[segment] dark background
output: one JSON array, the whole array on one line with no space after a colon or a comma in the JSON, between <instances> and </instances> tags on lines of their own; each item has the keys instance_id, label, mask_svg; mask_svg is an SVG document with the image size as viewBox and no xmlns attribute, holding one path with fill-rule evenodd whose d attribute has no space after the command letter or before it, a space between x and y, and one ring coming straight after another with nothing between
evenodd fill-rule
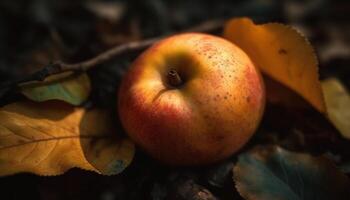
<instances>
[{"instance_id":1,"label":"dark background","mask_svg":"<svg viewBox=\"0 0 350 200\"><path fill-rule=\"evenodd\" d=\"M0 5L0 84L28 75L52 61L60 59L69 62L77 62L92 57L105 50L119 44L181 31L207 20L220 19L228 19L235 16L249 16L257 22L280 22L293 25L308 37L315 48L320 62L320 74L322 79L332 76L338 77L349 89L350 81L350 0L246 0L242 1L228 0L179 0L175 1L145 0L116 1L110 0L91 1L83 0L33 0L1 0ZM215 165L198 168L173 168L161 165L137 150L135 161L122 174L108 177L77 169L72 169L63 175L55 177L41 177L29 174L21 174L0 178L0 200L35 199L55 200L62 199L99 199L103 200L126 199L215 199L241 199L233 185L231 170L236 157ZM312 111L301 116L277 106L267 105L267 110L260 129L248 146L257 143L277 143L289 149L310 152L314 154L329 153L341 156L344 161L350 158L349 144L342 140L334 129L320 116ZM116 96L115 91L126 68L138 54L137 53L120 56L98 68L89 71L93 84L93 91L87 104L115 109ZM8 97L0 96L0 103L4 104L9 101ZM285 116L285 120L278 117ZM299 137L304 138L301 143Z\"/></svg>"}]
</instances>

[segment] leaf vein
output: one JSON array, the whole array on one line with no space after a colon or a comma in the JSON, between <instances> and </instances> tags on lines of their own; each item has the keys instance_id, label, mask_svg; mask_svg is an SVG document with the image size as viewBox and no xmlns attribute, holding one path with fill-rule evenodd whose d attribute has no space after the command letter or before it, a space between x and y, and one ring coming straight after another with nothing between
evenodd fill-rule
<instances>
[{"instance_id":1,"label":"leaf vein","mask_svg":"<svg viewBox=\"0 0 350 200\"><path fill-rule=\"evenodd\" d=\"M109 138L105 135L106 136L89 136L83 135L85 136L80 136L76 135L78 136L67 136L57 137L41 139L36 140L32 140L28 142L17 144L11 145L0 147L0 151L3 150L10 148L18 147L19 146L31 144L41 142L45 142L55 140L73 139L98 139Z\"/></svg>"}]
</instances>

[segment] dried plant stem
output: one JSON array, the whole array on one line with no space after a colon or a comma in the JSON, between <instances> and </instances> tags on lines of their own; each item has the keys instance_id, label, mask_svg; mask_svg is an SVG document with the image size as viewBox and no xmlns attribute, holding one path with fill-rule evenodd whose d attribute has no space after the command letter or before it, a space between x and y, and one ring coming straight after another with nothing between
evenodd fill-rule
<instances>
[{"instance_id":1,"label":"dried plant stem","mask_svg":"<svg viewBox=\"0 0 350 200\"><path fill-rule=\"evenodd\" d=\"M133 52L141 50L146 48L150 46L168 35L152 38L144 40L127 43L114 47L90 59L78 63L72 64L65 63L61 61L56 61L51 63L34 73L22 79L17 80L1 85L0 88L1 89L17 86L18 84L30 81L42 81L48 76L68 71L86 71L91 68L98 66L98 65L110 60L115 57L122 54L129 52ZM191 28L182 32L211 32L221 29L224 23L224 20L210 20L212 21L207 21L197 26Z\"/></svg>"}]
</instances>

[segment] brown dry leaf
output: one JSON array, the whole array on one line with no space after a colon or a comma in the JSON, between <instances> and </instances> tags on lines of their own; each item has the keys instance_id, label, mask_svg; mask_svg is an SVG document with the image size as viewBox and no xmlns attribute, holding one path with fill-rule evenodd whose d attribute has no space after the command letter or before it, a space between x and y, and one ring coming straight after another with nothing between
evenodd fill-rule
<instances>
[{"instance_id":1,"label":"brown dry leaf","mask_svg":"<svg viewBox=\"0 0 350 200\"><path fill-rule=\"evenodd\" d=\"M132 142L127 139L118 138L118 136L113 129L111 118L105 111L94 109L96 110L87 111L81 108L76 108L62 102L54 101L41 103L29 102L19 102L10 104L0 109L0 175L8 175L21 172L30 172L41 175L58 175L73 167L77 167L106 175L110 175L119 173L129 165L132 160L134 153L134 146Z\"/></svg>"},{"instance_id":2,"label":"brown dry leaf","mask_svg":"<svg viewBox=\"0 0 350 200\"><path fill-rule=\"evenodd\" d=\"M339 131L344 138L350 139L350 96L348 92L345 88L340 81L334 78L330 78L322 81L322 87L325 98L328 114L329 119Z\"/></svg>"},{"instance_id":3,"label":"brown dry leaf","mask_svg":"<svg viewBox=\"0 0 350 200\"><path fill-rule=\"evenodd\" d=\"M269 76L285 85L299 94L321 113L326 113L326 109L320 83L318 77L318 63L313 49L307 40L292 27L276 23L270 23L259 25L254 24L249 18L237 18L231 20L226 24L224 32L224 37L236 44L247 53L261 71Z\"/></svg>"}]
</instances>

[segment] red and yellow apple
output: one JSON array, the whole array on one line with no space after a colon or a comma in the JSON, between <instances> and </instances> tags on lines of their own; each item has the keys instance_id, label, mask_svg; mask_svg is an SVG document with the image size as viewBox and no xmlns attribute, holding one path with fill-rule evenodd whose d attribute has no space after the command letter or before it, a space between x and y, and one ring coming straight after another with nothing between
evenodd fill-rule
<instances>
[{"instance_id":1,"label":"red and yellow apple","mask_svg":"<svg viewBox=\"0 0 350 200\"><path fill-rule=\"evenodd\" d=\"M119 92L118 104L119 114L122 124L129 136L143 149L156 159L172 165L195 165L212 163L228 157L241 148L254 133L261 119L265 104L265 90L261 76L251 60L239 47L224 39L211 35L196 33L187 33L169 37L157 43L140 55L132 65L122 82Z\"/></svg>"}]
</instances>

